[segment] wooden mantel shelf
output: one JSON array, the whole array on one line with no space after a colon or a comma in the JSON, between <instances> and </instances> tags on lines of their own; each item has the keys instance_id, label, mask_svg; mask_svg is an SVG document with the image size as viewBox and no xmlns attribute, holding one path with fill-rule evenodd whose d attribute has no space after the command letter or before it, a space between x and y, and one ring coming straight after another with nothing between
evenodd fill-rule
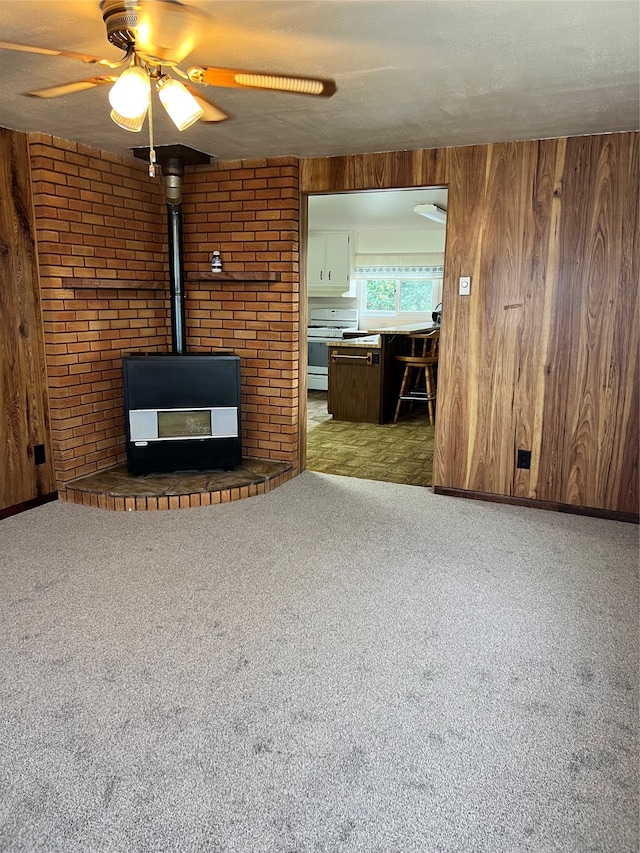
<instances>
[{"instance_id":1,"label":"wooden mantel shelf","mask_svg":"<svg viewBox=\"0 0 640 853\"><path fill-rule=\"evenodd\" d=\"M138 279L101 279L73 278L69 277L62 280L62 288L75 290L78 289L96 289L161 290L168 289L168 282L149 281Z\"/></svg>"},{"instance_id":2,"label":"wooden mantel shelf","mask_svg":"<svg viewBox=\"0 0 640 853\"><path fill-rule=\"evenodd\" d=\"M168 281L154 281L138 279L102 279L74 278L64 278L62 287L66 289L113 289L168 290L169 286ZM203 272L188 272L185 277L186 281L195 283L214 282L231 282L254 281L272 282L280 280L277 273L268 271L247 271L245 272L225 272L221 273Z\"/></svg>"},{"instance_id":3,"label":"wooden mantel shelf","mask_svg":"<svg viewBox=\"0 0 640 853\"><path fill-rule=\"evenodd\" d=\"M220 273L206 272L187 272L186 277L187 282L216 282L255 281L279 281L278 273L267 271L252 271L224 272Z\"/></svg>"}]
</instances>

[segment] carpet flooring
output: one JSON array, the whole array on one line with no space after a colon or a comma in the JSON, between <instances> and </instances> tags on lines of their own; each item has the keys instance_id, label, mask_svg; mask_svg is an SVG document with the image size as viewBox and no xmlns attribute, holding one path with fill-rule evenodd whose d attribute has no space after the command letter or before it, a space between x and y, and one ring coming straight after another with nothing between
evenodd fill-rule
<instances>
[{"instance_id":1,"label":"carpet flooring","mask_svg":"<svg viewBox=\"0 0 640 853\"><path fill-rule=\"evenodd\" d=\"M309 391L307 406L307 469L318 472L409 485L432 486L434 427L430 427L424 410L405 415L395 424L391 423L383 425L347 422L334 420L327 410L327 392Z\"/></svg>"},{"instance_id":2,"label":"carpet flooring","mask_svg":"<svg viewBox=\"0 0 640 853\"><path fill-rule=\"evenodd\" d=\"M229 504L173 512L117 513L57 501L0 521L0 850L10 853L564 853L638 853L638 527L617 522L433 495L428 489L306 472L268 494Z\"/></svg>"}]
</instances>

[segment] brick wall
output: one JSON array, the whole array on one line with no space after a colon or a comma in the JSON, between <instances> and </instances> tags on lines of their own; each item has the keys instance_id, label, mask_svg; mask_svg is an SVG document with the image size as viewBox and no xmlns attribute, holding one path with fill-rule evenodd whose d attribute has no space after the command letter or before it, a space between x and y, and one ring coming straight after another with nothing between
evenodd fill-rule
<instances>
[{"instance_id":1,"label":"brick wall","mask_svg":"<svg viewBox=\"0 0 640 853\"><path fill-rule=\"evenodd\" d=\"M163 351L170 345L165 208L161 179L149 179L146 165L42 134L30 134L29 139L37 243L49 387L51 427L57 487L69 480L116 464L125 458L121 368L122 353L130 351ZM121 288L87 286L96 283L122 283Z\"/></svg>"},{"instance_id":2,"label":"brick wall","mask_svg":"<svg viewBox=\"0 0 640 853\"><path fill-rule=\"evenodd\" d=\"M188 281L186 308L187 345L193 352L228 347L241 357L243 424L243 448L246 456L291 462L297 471L299 443L298 438L299 317L299 168L297 158L288 157L219 163L187 170L183 203L184 225L185 271L192 277L201 272L210 272L211 252L219 248L225 272L269 272L277 274L277 281Z\"/></svg>"},{"instance_id":3,"label":"brick wall","mask_svg":"<svg viewBox=\"0 0 640 853\"><path fill-rule=\"evenodd\" d=\"M40 134L30 134L29 139L51 412L51 428L58 488L75 478L124 462L125 446L121 373L122 354L132 351L169 351L171 344L165 203L162 177L149 179L146 164ZM297 466L298 444L299 287L298 270L298 161L291 157L186 168L183 200L185 269L189 273L209 272L212 249L221 249L225 271L276 272L278 281L187 282L187 348L192 351L231 349L241 357L244 454L258 458L288 461Z\"/></svg>"}]
</instances>

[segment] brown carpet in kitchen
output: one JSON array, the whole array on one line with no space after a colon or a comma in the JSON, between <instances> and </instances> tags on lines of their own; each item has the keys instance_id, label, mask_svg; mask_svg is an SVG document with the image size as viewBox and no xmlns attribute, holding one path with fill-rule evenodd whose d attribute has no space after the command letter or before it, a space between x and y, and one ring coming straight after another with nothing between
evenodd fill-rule
<instances>
[{"instance_id":1,"label":"brown carpet in kitchen","mask_svg":"<svg viewBox=\"0 0 640 853\"><path fill-rule=\"evenodd\" d=\"M397 424L390 423L382 425L336 421L327 413L327 393L319 391L309 391L307 413L307 469L318 472L408 485L431 486L434 440L434 427L429 426L426 412L417 408L414 413L402 417Z\"/></svg>"}]
</instances>

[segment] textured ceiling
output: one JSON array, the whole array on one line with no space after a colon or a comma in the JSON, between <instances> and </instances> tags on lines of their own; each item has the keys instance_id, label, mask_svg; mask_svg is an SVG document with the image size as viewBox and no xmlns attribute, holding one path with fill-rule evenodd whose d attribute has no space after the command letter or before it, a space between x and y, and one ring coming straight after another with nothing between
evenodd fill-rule
<instances>
[{"instance_id":1,"label":"textured ceiling","mask_svg":"<svg viewBox=\"0 0 640 853\"><path fill-rule=\"evenodd\" d=\"M436 147L638 129L640 93L639 3L635 0L468 2L433 0L379 2L375 0L299 0L295 2L192 0L210 18L199 45L181 66L204 64L334 78L339 89L331 99L217 88L202 92L232 117L222 124L197 125L180 134L167 119L158 103L154 115L156 146L179 142L223 159L292 154L301 157ZM110 122L107 85L53 100L24 97L29 90L95 76L96 68L74 60L4 50L0 50L0 125L22 131L41 131L116 153L128 154L131 147L148 145L147 127L139 134L127 133ZM98 0L0 0L0 40L100 55L117 60L121 54L107 42Z\"/></svg>"},{"instance_id":2,"label":"textured ceiling","mask_svg":"<svg viewBox=\"0 0 640 853\"><path fill-rule=\"evenodd\" d=\"M444 232L445 224L435 222L414 212L415 205L434 204L447 211L448 197L447 188L423 188L413 189L373 191L315 195L309 198L308 215L308 231L386 231L390 230Z\"/></svg>"}]
</instances>

